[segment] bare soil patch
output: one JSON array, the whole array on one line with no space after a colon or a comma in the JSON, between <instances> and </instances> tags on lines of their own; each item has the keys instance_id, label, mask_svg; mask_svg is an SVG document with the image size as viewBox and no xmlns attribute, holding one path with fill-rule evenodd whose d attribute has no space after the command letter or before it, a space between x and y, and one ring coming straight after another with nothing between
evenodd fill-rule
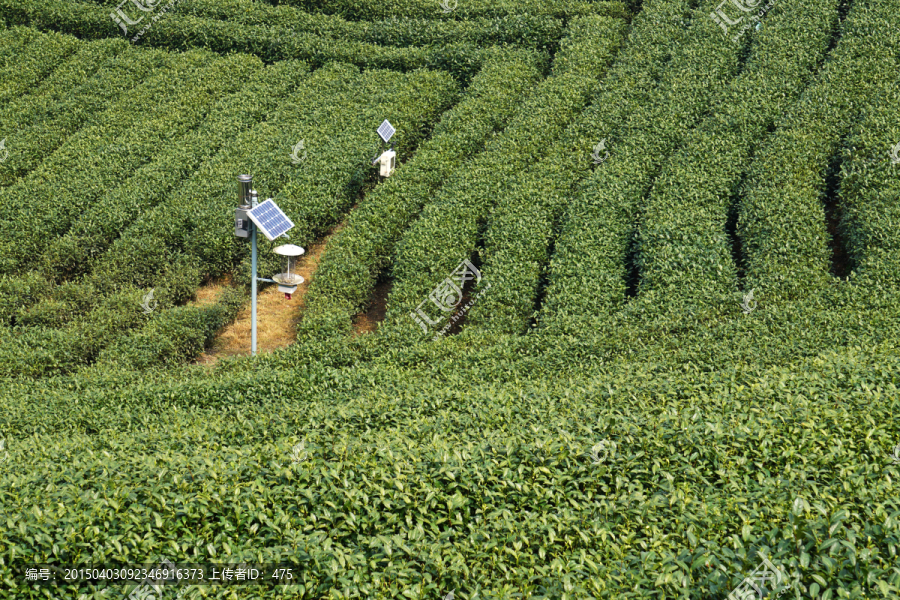
<instances>
[{"instance_id":1,"label":"bare soil patch","mask_svg":"<svg viewBox=\"0 0 900 600\"><path fill-rule=\"evenodd\" d=\"M358 335L368 333L373 333L377 330L378 324L385 319L387 308L387 301L393 286L393 280L387 280L376 285L373 291L369 306L366 310L356 315L353 322L354 335Z\"/></svg>"},{"instance_id":2,"label":"bare soil patch","mask_svg":"<svg viewBox=\"0 0 900 600\"><path fill-rule=\"evenodd\" d=\"M319 261L329 239L345 226L341 223L333 228L324 238L310 245L305 254L298 260L296 272L305 279L289 301L272 283L257 293L257 353L264 353L288 346L296 340L296 327L305 306L305 294L318 266ZM233 322L221 331L207 350L196 359L195 363L210 366L214 365L220 358L241 355L249 356L251 347L251 304L249 300ZM203 287L197 293L198 303L201 298L215 297L217 293L215 286L221 287L222 283L215 282Z\"/></svg>"}]
</instances>

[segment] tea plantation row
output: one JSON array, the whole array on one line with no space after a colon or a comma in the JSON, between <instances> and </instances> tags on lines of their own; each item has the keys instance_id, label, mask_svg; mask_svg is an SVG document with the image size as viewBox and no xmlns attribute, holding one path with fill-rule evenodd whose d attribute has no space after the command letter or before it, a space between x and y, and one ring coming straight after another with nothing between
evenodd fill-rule
<instances>
[{"instance_id":1,"label":"tea plantation row","mask_svg":"<svg viewBox=\"0 0 900 600\"><path fill-rule=\"evenodd\" d=\"M900 457L900 352L897 175L888 152L900 139L899 14L887 0L801 0L777 4L734 41L711 17L718 0L628 3L584 2L386 0L185 1L153 24L135 47L122 40L103 0L0 0L0 110L8 157L0 165L0 384L0 598L103 598L128 596L130 588L42 588L23 579L32 565L252 562L293 564L294 584L279 589L191 587L186 598L593 598L722 600L767 558L784 574L784 598L863 599L900 597ZM308 246L341 220L310 283L296 344L270 354L221 360L215 368L186 365L246 302L247 246L232 235L236 174L252 172L261 197L274 196L296 223L290 242ZM464 258L474 260L484 277L465 297L480 295L458 334L429 341L410 315ZM394 122L401 162L390 180L373 177L374 129L385 117ZM384 279L392 281L387 318L373 335L353 335L352 321ZM829 275L829 223L840 232L855 272L848 280ZM209 305L189 302L202 281L230 272L238 283ZM741 312L743 294L754 287L760 303ZM140 305L151 287L158 305L148 316ZM261 273L277 269L263 241Z\"/></svg>"},{"instance_id":2,"label":"tea plantation row","mask_svg":"<svg viewBox=\"0 0 900 600\"><path fill-rule=\"evenodd\" d=\"M759 145L781 117L795 102L825 59L832 42L836 42L839 56L849 45L859 41L853 28L867 8L866 3L854 3L847 18L851 29L835 40L842 2L830 1L796 2L767 14L755 45L740 75L732 81L716 110L688 135L681 150L669 158L645 200L636 236L635 261L640 278L638 291L647 307L662 311L685 310L686 306L727 304L738 288L737 270L726 225L735 208L731 203Z\"/></svg>"},{"instance_id":3,"label":"tea plantation row","mask_svg":"<svg viewBox=\"0 0 900 600\"><path fill-rule=\"evenodd\" d=\"M467 240L473 245L477 227L474 217L490 206L499 181L528 163L550 136L581 111L586 99L597 86L622 42L624 22L600 17L588 17L571 22L569 36L562 41L562 50L556 55L550 76L538 84L508 121L504 130L486 144L483 152L455 163L444 155L418 156L413 160L416 168L428 168L432 183L430 188L421 189L419 171L399 172L394 186L402 186L398 193L383 200L376 191L373 205L368 197L362 215L372 215L355 219L339 235L323 258L323 286L328 293L321 293L316 283L311 290L309 315L329 312L319 307L327 303L338 306L338 312L328 313L339 329L349 331L350 317L363 306L388 255L396 251L400 256L395 262L396 285L391 298L392 304L403 303L400 312L408 325L418 328L408 316L410 302L418 304L422 289L451 270L459 261L471 255ZM302 324L302 330L321 336L321 322L316 320ZM348 278L338 279L349 267L366 269L365 280L360 281L351 270ZM397 214L397 196L419 200ZM444 167L430 166L425 160L444 163ZM442 168L440 180L431 174L437 168ZM415 222L409 222L424 206L424 212ZM387 218L394 220L390 227L384 228ZM371 244L377 238L377 251Z\"/></svg>"},{"instance_id":4,"label":"tea plantation row","mask_svg":"<svg viewBox=\"0 0 900 600\"><path fill-rule=\"evenodd\" d=\"M786 117L785 122L755 162L749 177L739 216L738 231L745 244L747 279L752 285L769 290L776 297L795 297L817 292L831 280L831 256L822 195L838 193L828 189L832 178L840 179L840 174L832 172L841 153L842 141L864 110L881 103L887 90L896 86L900 42L899 17L890 2L876 2L865 17L848 21L847 43L835 49L836 57L823 72L821 77ZM870 215L870 223L846 224L848 233L858 227L871 227L890 214ZM882 148L883 162L890 163L890 150L900 139ZM865 247L850 247L850 253L860 258L868 253ZM851 236L850 243L859 239Z\"/></svg>"},{"instance_id":5,"label":"tea plantation row","mask_svg":"<svg viewBox=\"0 0 900 600\"><path fill-rule=\"evenodd\" d=\"M165 309L192 296L201 275L213 276L234 268L244 253L233 237L228 211L233 204L233 172L265 171L269 177L259 186L261 193L280 191L283 205L303 228L296 241L306 245L336 221L351 204L364 180L362 171L372 150L370 129L386 115L406 126L396 137L401 152L413 148L439 114L455 101L458 85L445 74L422 72L407 75L378 71L361 74L355 67L335 65L308 76L304 64L280 63L266 68L253 56L222 57L198 51L172 56L152 50L159 72L129 92L127 83L119 88L121 95L82 119L83 128L72 132L38 167L4 190L4 205L13 227L3 245L4 293L2 315L5 323L21 326L4 338L3 373L25 375L65 372L96 359L98 351L122 334L148 320L140 311L140 290L159 286L160 310L152 319L166 321ZM74 102L108 80L100 71L96 80L73 88L68 97ZM248 88L219 100L238 68L248 81ZM291 148L305 137L310 157L300 166L291 163ZM41 112L48 103L40 93L20 99L19 108ZM128 51L111 59L111 67L137 58ZM52 33L27 46L43 54L43 40L60 38ZM40 279L64 283L49 294ZM74 69L85 59L79 52L72 60ZM43 275L16 275L37 267ZM11 147L18 152L18 137L11 136ZM111 356L130 344L115 344ZM202 340L215 330L200 332Z\"/></svg>"},{"instance_id":6,"label":"tea plantation row","mask_svg":"<svg viewBox=\"0 0 900 600\"><path fill-rule=\"evenodd\" d=\"M788 367L687 371L673 365L613 365L573 378L512 361L495 366L499 354L469 353L480 366L461 372L457 352L409 368L385 361L334 369L282 353L231 374L139 383L47 381L38 388L14 384L2 402L2 426L10 433L10 455L2 473L0 520L9 528L0 579L21 598L41 596L21 583L21 569L30 562L144 563L165 556L181 562L289 561L296 565L297 587L265 593L270 598L442 598L453 589L457 597L723 598L760 562L759 551L786 571L789 597L890 598L899 589L900 513L894 480L900 473L890 454L900 433L895 424L900 361L886 347L832 353ZM256 589L235 588L229 593L208 589L210 597L259 598Z\"/></svg>"},{"instance_id":7,"label":"tea plantation row","mask_svg":"<svg viewBox=\"0 0 900 600\"><path fill-rule=\"evenodd\" d=\"M173 50L204 48L219 52L233 51L254 54L268 62L298 58L317 66L337 60L368 67L407 70L425 67L447 70L467 82L482 63L485 50L495 43L510 43L553 52L564 31L564 23L559 19L570 12L564 8L547 10L538 8L542 3L534 3L537 10L502 12L491 20L449 22L405 21L415 13L399 12L376 18L391 20L371 23L351 23L338 18L321 18L287 7L270 7L263 3L236 0L179 4L171 13L162 11L163 4L157 5L154 20L143 20L122 30L110 17L110 9L107 5L63 0L0 0L0 15L9 23L68 33L84 39L118 38L125 37L141 44ZM630 14L621 3L595 3L581 2L572 14L602 14L623 19ZM138 21L140 11L132 7L130 20Z\"/></svg>"}]
</instances>

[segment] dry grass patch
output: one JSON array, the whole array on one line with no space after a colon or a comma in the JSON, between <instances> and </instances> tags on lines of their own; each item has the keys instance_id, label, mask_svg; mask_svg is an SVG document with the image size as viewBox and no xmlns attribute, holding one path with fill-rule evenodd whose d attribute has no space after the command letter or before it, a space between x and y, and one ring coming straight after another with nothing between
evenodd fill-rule
<instances>
[{"instance_id":1,"label":"dry grass patch","mask_svg":"<svg viewBox=\"0 0 900 600\"><path fill-rule=\"evenodd\" d=\"M225 275L224 277L210 282L200 287L196 292L194 300L187 304L200 307L212 304L218 300L219 296L224 289L232 285L232 279L231 275Z\"/></svg>"},{"instance_id":2,"label":"dry grass patch","mask_svg":"<svg viewBox=\"0 0 900 600\"><path fill-rule=\"evenodd\" d=\"M257 310L257 353L271 352L292 344L296 338L296 327L305 306L305 294L329 239L344 227L343 223L333 228L324 238L312 244L298 261L295 271L305 279L289 301L272 283L258 293ZM239 313L235 320L218 334L209 348L195 360L197 364L214 365L220 358L241 355L250 355L251 337L251 305L249 301ZM197 294L198 298L211 296L215 297L216 292L212 290L207 291L205 286Z\"/></svg>"}]
</instances>

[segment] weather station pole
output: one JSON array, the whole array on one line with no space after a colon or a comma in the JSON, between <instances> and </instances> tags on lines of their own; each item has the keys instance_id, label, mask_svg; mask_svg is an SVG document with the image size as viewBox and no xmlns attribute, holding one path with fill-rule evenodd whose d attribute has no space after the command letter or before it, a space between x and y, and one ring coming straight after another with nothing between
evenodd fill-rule
<instances>
[{"instance_id":1,"label":"weather station pole","mask_svg":"<svg viewBox=\"0 0 900 600\"><path fill-rule=\"evenodd\" d=\"M287 234L295 225L270 197L259 204L257 191L252 188L253 177L248 174L238 175L239 195L240 204L235 210L235 237L250 240L251 245L251 356L257 355L257 304L258 282L277 283L279 291L285 294L285 299L289 301L298 288L306 280L297 273L297 261L306 251L302 248L291 243L272 248L272 252L283 257L284 272L274 275L272 279L258 278L257 273L258 263L257 230L261 231L270 243L282 237L289 238ZM392 145L390 150L384 151L372 164L381 164L380 175L387 178L394 172L396 164L396 154ZM396 130L386 118L377 130L384 143L388 143Z\"/></svg>"},{"instance_id":2,"label":"weather station pole","mask_svg":"<svg viewBox=\"0 0 900 600\"><path fill-rule=\"evenodd\" d=\"M255 356L257 347L257 227L250 217L250 213L258 205L258 192L252 189L252 175L240 175L238 178L240 206L235 211L235 236L241 238L250 238L251 244L251 355Z\"/></svg>"},{"instance_id":3,"label":"weather station pole","mask_svg":"<svg viewBox=\"0 0 900 600\"><path fill-rule=\"evenodd\" d=\"M306 252L301 248L291 245L279 246L272 251L286 257L286 272L276 275L274 279L259 278L257 274L258 262L257 229L261 230L270 242L282 237L289 237L286 232L295 226L270 197L260 205L257 191L252 189L252 175L240 175L238 179L240 204L235 211L235 236L239 238L250 239L251 245L251 356L257 355L257 302L258 282L279 283L278 289L285 294L287 300L291 300L291 295L304 280L301 276L292 273L296 258Z\"/></svg>"},{"instance_id":4,"label":"weather station pole","mask_svg":"<svg viewBox=\"0 0 900 600\"><path fill-rule=\"evenodd\" d=\"M255 225L251 223L251 267L252 291L251 310L252 314L251 319L251 355L255 356L257 352L257 254L257 229ZM255 208L258 203L258 195L256 190L251 190L251 208Z\"/></svg>"}]
</instances>

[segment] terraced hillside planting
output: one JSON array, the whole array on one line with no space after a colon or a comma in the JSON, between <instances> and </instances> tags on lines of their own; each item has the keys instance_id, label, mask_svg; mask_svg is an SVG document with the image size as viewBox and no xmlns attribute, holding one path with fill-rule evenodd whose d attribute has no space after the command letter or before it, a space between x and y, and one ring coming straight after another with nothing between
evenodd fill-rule
<instances>
[{"instance_id":1,"label":"terraced hillside planting","mask_svg":"<svg viewBox=\"0 0 900 600\"><path fill-rule=\"evenodd\" d=\"M0 599L405 599L852 600L900 598L900 260L900 77L900 10L889 0L794 0L790 2L447 0L0 0ZM235 234L240 174L251 174L260 202L271 197L292 222L285 239L258 235L258 281L265 299L262 352L250 356L251 242ZM273 250L286 243L304 247L301 287L290 298L270 281L284 267ZM374 160L390 146L397 153L394 172L383 178ZM385 119L397 129L387 145L376 132ZM213 585L213 569L232 578Z\"/></svg>"}]
</instances>

